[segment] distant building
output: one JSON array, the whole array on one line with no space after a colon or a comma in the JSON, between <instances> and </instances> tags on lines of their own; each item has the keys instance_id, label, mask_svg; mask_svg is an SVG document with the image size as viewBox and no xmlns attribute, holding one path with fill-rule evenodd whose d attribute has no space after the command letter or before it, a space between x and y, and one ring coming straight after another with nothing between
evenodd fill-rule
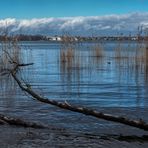
<instances>
[{"instance_id":1,"label":"distant building","mask_svg":"<svg viewBox=\"0 0 148 148\"><path fill-rule=\"evenodd\" d=\"M134 41L138 40L138 37L131 37L131 40Z\"/></svg>"},{"instance_id":2,"label":"distant building","mask_svg":"<svg viewBox=\"0 0 148 148\"><path fill-rule=\"evenodd\" d=\"M47 40L52 41L62 41L61 37L56 36L54 37L47 37L46 36Z\"/></svg>"}]
</instances>

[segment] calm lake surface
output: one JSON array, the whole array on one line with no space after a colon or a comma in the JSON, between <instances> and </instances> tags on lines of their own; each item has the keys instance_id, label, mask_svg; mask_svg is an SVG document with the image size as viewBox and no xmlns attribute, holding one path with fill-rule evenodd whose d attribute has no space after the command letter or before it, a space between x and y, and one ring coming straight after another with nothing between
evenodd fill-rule
<instances>
[{"instance_id":1,"label":"calm lake surface","mask_svg":"<svg viewBox=\"0 0 148 148\"><path fill-rule=\"evenodd\" d=\"M80 43L72 46L76 47L71 51L61 50L63 47L60 43L38 42L20 42L21 52L21 58L24 63L34 63L34 65L28 67L24 67L19 73L19 75L25 82L30 84L34 90L45 97L46 97L60 101L65 101L75 105L86 106L93 109L107 113L118 115L122 115L134 119L143 119L148 122L148 68L144 56L145 54L142 48L136 50L139 45L136 43L122 43L112 42L101 44L101 48L103 48L103 53L101 57L95 55L96 54L95 46L96 48L96 43ZM67 128L74 131L78 131L94 133L105 133L109 134L114 133L123 133L132 134L134 133L143 134L144 132L140 130L119 124L114 123L85 116L80 114L67 111L48 105L38 102L20 90L20 89L16 84L11 77L1 76L0 79L0 112L3 113L14 116L19 117L33 121L38 121L49 124L54 126ZM64 51L68 54L72 54L72 57L66 57L62 52ZM121 51L115 49L123 47ZM139 56L135 60L135 54ZM116 56L122 55L122 59Z\"/></svg>"}]
</instances>

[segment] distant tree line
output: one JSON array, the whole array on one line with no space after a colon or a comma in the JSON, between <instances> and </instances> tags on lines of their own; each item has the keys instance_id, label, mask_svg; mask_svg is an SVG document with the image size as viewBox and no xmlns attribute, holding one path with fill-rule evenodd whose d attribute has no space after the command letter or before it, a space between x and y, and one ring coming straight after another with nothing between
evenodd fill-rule
<instances>
[{"instance_id":1,"label":"distant tree line","mask_svg":"<svg viewBox=\"0 0 148 148\"><path fill-rule=\"evenodd\" d=\"M46 36L38 35L28 35L20 34L18 35L12 36L0 35L0 41L2 41L11 40L11 41L15 39L15 40L22 41L35 41L46 40Z\"/></svg>"},{"instance_id":2,"label":"distant tree line","mask_svg":"<svg viewBox=\"0 0 148 148\"><path fill-rule=\"evenodd\" d=\"M43 41L41 40L48 41L66 41L64 40L73 41L78 41L82 42L87 41L148 41L148 36L119 36L90 36L86 37L82 36L56 36L56 35L52 37L40 35L30 35L20 34L18 35L11 36L5 35L0 35L0 41L6 41L10 40L11 41L15 39L15 40L20 41ZM61 38L60 39L60 40L57 39Z\"/></svg>"}]
</instances>

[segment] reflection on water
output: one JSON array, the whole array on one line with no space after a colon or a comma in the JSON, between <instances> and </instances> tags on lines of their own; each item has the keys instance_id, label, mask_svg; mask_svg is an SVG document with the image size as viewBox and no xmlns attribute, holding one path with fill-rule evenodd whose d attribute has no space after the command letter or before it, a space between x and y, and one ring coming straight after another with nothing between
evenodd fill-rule
<instances>
[{"instance_id":1,"label":"reflection on water","mask_svg":"<svg viewBox=\"0 0 148 148\"><path fill-rule=\"evenodd\" d=\"M31 62L35 64L21 70L20 74L25 82L29 82L36 91L41 94L50 98L60 100L66 100L74 104L79 104L105 111L124 115L128 114L134 118L143 118L148 121L147 117L148 99L148 51L143 44L137 45L137 43L103 43L105 44L87 43L68 45L64 46L59 43L37 42L20 42L22 58L24 63ZM46 105L38 103L29 97L16 86L16 84L11 77L1 76L0 79L0 111L6 111L11 114L15 114L28 117L45 121L49 118L51 123L55 123L63 125L67 122L65 118L68 117L68 121L70 124L65 126L75 127L77 123L77 128L82 128L80 124L82 121L85 128L87 128L86 123L93 124L94 128L98 128L96 123L98 121L91 119L82 119L80 120L80 116L75 116L72 112L68 113L50 106L50 108ZM107 124L110 129L109 123L99 121L99 127L101 123L104 129ZM76 121L81 120L79 124ZM115 124L111 124L113 128Z\"/></svg>"}]
</instances>

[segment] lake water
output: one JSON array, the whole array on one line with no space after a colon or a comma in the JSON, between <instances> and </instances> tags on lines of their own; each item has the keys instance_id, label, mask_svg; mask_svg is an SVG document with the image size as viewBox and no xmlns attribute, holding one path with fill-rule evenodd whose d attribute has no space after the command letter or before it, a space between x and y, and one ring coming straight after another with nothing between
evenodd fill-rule
<instances>
[{"instance_id":1,"label":"lake water","mask_svg":"<svg viewBox=\"0 0 148 148\"><path fill-rule=\"evenodd\" d=\"M67 49L59 43L53 42L54 43L44 42L20 42L21 52L21 58L24 63L34 63L32 66L24 67L19 73L20 78L27 83L31 84L32 88L37 92L43 96L60 101L65 101L75 105L85 106L106 113L125 116L129 118L137 119L141 118L148 122L148 70L146 52L141 45L137 45L137 43L120 43L114 42L104 43L100 45L101 51L101 56L98 55L98 51L96 49L96 43L80 43L72 46ZM119 124L84 116L80 114L67 111L48 105L38 102L29 96L18 87L11 77L1 76L0 81L0 112L3 113L14 116L19 117L33 121L38 121L59 127L63 127L75 131L89 132L98 134L99 133L122 133L133 134L131 133L143 134L144 133L140 130ZM122 50L117 49L122 47Z\"/></svg>"}]
</instances>

